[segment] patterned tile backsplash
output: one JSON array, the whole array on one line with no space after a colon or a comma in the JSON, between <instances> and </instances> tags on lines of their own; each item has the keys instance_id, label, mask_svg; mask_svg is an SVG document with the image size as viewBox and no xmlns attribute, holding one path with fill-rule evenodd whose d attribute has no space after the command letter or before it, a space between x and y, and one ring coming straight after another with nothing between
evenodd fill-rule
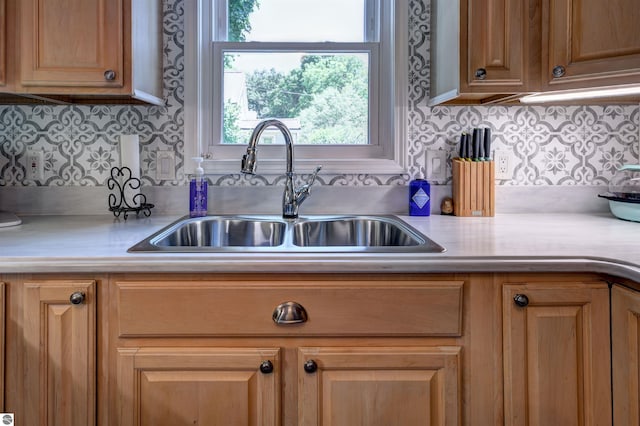
<instances>
[{"instance_id":1,"label":"patterned tile backsplash","mask_svg":"<svg viewBox=\"0 0 640 426\"><path fill-rule=\"evenodd\" d=\"M459 134L475 127L490 127L494 136L494 148L512 152L514 162L512 179L498 181L500 185L523 186L546 185L606 185L614 170L622 164L640 162L640 105L590 106L553 106L427 107L429 72L429 0L410 0L409 35L409 101L407 153L408 174L401 176L344 175L321 180L321 185L360 186L383 185L405 185L411 178L423 175L426 149L444 150L449 158L454 155ZM111 166L119 164L118 139L120 134L136 133L140 136L143 186L181 186L185 184L183 149L183 0L164 0L165 106L0 106L0 186L105 186ZM166 181L156 179L155 153L159 150L174 151L176 158L176 180ZM218 186L267 185L278 184L278 177L247 180L238 175L212 176L213 184ZM44 177L39 180L28 179L26 172L26 157L28 150L44 151ZM436 184L450 184L451 174L447 169L447 179Z\"/></svg>"}]
</instances>

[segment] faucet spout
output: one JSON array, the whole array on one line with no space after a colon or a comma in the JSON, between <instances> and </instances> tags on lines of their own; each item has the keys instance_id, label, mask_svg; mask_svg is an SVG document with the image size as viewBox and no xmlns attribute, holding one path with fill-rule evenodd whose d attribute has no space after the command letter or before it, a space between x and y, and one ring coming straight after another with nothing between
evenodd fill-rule
<instances>
[{"instance_id":1,"label":"faucet spout","mask_svg":"<svg viewBox=\"0 0 640 426\"><path fill-rule=\"evenodd\" d=\"M247 174L255 174L257 163L257 145L261 135L266 128L271 127L275 127L283 134L286 147L286 164L285 185L282 204L284 218L297 218L299 207L302 203L310 194L310 188L322 166L318 166L308 183L296 189L293 180L294 175L293 168L293 139L289 130L285 124L279 120L273 119L269 119L261 122L255 127L249 140L246 154L242 158L241 172Z\"/></svg>"}]
</instances>

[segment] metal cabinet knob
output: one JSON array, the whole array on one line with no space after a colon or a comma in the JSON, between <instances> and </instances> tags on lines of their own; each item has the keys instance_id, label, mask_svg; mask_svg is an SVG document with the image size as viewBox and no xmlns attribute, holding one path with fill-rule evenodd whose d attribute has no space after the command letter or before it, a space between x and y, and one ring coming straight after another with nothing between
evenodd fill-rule
<instances>
[{"instance_id":1,"label":"metal cabinet knob","mask_svg":"<svg viewBox=\"0 0 640 426\"><path fill-rule=\"evenodd\" d=\"M529 300L527 296L523 294L516 294L514 297L514 301L517 306L521 307L525 307L529 304Z\"/></svg>"},{"instance_id":2,"label":"metal cabinet knob","mask_svg":"<svg viewBox=\"0 0 640 426\"><path fill-rule=\"evenodd\" d=\"M265 360L267 361L263 361L260 366L260 371L264 374L269 374L273 372L274 368L272 362L269 360Z\"/></svg>"},{"instance_id":3,"label":"metal cabinet knob","mask_svg":"<svg viewBox=\"0 0 640 426\"><path fill-rule=\"evenodd\" d=\"M305 372L308 373L314 373L316 372L318 367L316 362L313 360L308 360L304 363L303 367Z\"/></svg>"},{"instance_id":4,"label":"metal cabinet knob","mask_svg":"<svg viewBox=\"0 0 640 426\"><path fill-rule=\"evenodd\" d=\"M111 81L115 80L116 76L116 72L113 70L109 70L111 69L104 71L104 76L105 80L110 81Z\"/></svg>"},{"instance_id":5,"label":"metal cabinet knob","mask_svg":"<svg viewBox=\"0 0 640 426\"><path fill-rule=\"evenodd\" d=\"M273 312L272 319L277 324L293 324L302 323L306 322L308 317L306 311L303 306L295 302L289 301L290 302L285 302L277 306Z\"/></svg>"},{"instance_id":6,"label":"metal cabinet knob","mask_svg":"<svg viewBox=\"0 0 640 426\"><path fill-rule=\"evenodd\" d=\"M558 65L559 66L555 66L552 71L553 77L558 78L564 76L566 72L566 70L564 66Z\"/></svg>"},{"instance_id":7,"label":"metal cabinet knob","mask_svg":"<svg viewBox=\"0 0 640 426\"><path fill-rule=\"evenodd\" d=\"M475 78L481 80L485 80L487 76L487 72L486 69L482 68L478 68L475 72Z\"/></svg>"},{"instance_id":8,"label":"metal cabinet knob","mask_svg":"<svg viewBox=\"0 0 640 426\"><path fill-rule=\"evenodd\" d=\"M75 292L70 295L70 302L75 305L78 305L84 303L86 297L84 292Z\"/></svg>"}]
</instances>

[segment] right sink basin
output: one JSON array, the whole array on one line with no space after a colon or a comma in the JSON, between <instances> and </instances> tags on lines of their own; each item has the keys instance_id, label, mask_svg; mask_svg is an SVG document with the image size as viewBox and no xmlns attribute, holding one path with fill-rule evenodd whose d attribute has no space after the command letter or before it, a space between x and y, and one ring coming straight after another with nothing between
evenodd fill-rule
<instances>
[{"instance_id":1,"label":"right sink basin","mask_svg":"<svg viewBox=\"0 0 640 426\"><path fill-rule=\"evenodd\" d=\"M364 247L368 248L377 247L418 247L424 245L428 239L398 220L387 217L373 216L356 216L354 217L336 217L301 219L293 225L293 244L302 247Z\"/></svg>"}]
</instances>

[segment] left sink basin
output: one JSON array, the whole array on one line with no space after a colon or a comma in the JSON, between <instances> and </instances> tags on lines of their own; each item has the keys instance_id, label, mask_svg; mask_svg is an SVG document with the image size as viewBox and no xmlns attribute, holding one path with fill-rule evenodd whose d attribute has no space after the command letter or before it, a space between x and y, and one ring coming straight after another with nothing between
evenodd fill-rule
<instances>
[{"instance_id":1,"label":"left sink basin","mask_svg":"<svg viewBox=\"0 0 640 426\"><path fill-rule=\"evenodd\" d=\"M214 216L199 218L187 218L179 220L130 248L129 252L150 251L183 251L187 252L218 251L228 251L237 248L275 247L283 244L287 225L285 221L270 217Z\"/></svg>"}]
</instances>

